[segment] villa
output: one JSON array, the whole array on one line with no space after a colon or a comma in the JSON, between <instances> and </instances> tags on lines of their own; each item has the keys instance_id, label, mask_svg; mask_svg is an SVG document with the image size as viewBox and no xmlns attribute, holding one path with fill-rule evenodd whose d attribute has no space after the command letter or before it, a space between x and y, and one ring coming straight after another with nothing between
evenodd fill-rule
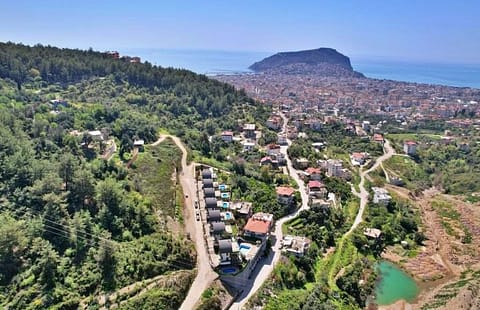
<instances>
[{"instance_id":1,"label":"villa","mask_svg":"<svg viewBox=\"0 0 480 310\"><path fill-rule=\"evenodd\" d=\"M319 168L310 167L305 170L305 171L308 176L309 180L313 180L320 181L321 179L321 169Z\"/></svg>"},{"instance_id":2,"label":"villa","mask_svg":"<svg viewBox=\"0 0 480 310\"><path fill-rule=\"evenodd\" d=\"M310 246L311 242L311 240L305 237L303 237L287 235L283 239L281 245L282 243L282 251L292 254L298 257L300 257L304 256L307 252Z\"/></svg>"},{"instance_id":3,"label":"villa","mask_svg":"<svg viewBox=\"0 0 480 310\"><path fill-rule=\"evenodd\" d=\"M405 141L403 147L404 153L411 156L416 154L417 143L414 141Z\"/></svg>"},{"instance_id":4,"label":"villa","mask_svg":"<svg viewBox=\"0 0 480 310\"><path fill-rule=\"evenodd\" d=\"M280 186L276 188L277 198L280 204L288 205L292 203L293 201L295 190L295 189L289 186Z\"/></svg>"},{"instance_id":5,"label":"villa","mask_svg":"<svg viewBox=\"0 0 480 310\"><path fill-rule=\"evenodd\" d=\"M381 230L374 228L365 228L363 234L368 237L370 238L377 239L381 236L382 232Z\"/></svg>"},{"instance_id":6,"label":"villa","mask_svg":"<svg viewBox=\"0 0 480 310\"><path fill-rule=\"evenodd\" d=\"M218 252L220 256L220 259L221 263L230 262L232 251L233 253L232 243L230 239L224 239L218 241Z\"/></svg>"},{"instance_id":7,"label":"villa","mask_svg":"<svg viewBox=\"0 0 480 310\"><path fill-rule=\"evenodd\" d=\"M222 131L221 137L222 141L223 141L228 143L233 141L233 132L231 131L224 131L223 133Z\"/></svg>"},{"instance_id":8,"label":"villa","mask_svg":"<svg viewBox=\"0 0 480 310\"><path fill-rule=\"evenodd\" d=\"M208 221L211 222L218 222L222 220L220 210L214 209L209 209L207 213L208 213Z\"/></svg>"},{"instance_id":9,"label":"villa","mask_svg":"<svg viewBox=\"0 0 480 310\"><path fill-rule=\"evenodd\" d=\"M312 180L308 182L307 187L307 191L310 196L320 197L324 197L327 193L327 191L324 184L321 182L316 180Z\"/></svg>"},{"instance_id":10,"label":"villa","mask_svg":"<svg viewBox=\"0 0 480 310\"><path fill-rule=\"evenodd\" d=\"M273 214L265 213L256 213L249 219L247 223L243 229L244 235L250 237L254 237L262 239L266 238L269 234L273 225Z\"/></svg>"},{"instance_id":11,"label":"villa","mask_svg":"<svg viewBox=\"0 0 480 310\"><path fill-rule=\"evenodd\" d=\"M387 190L383 188L376 187L372 187L372 191L374 192L373 202L377 204L387 205L391 200L392 198L389 194Z\"/></svg>"}]
</instances>

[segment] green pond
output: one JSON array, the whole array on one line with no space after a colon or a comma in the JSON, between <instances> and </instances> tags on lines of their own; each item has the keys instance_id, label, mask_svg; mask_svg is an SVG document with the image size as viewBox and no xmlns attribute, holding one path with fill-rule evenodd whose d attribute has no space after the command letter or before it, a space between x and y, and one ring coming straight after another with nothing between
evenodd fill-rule
<instances>
[{"instance_id":1,"label":"green pond","mask_svg":"<svg viewBox=\"0 0 480 310\"><path fill-rule=\"evenodd\" d=\"M375 291L376 295L376 303L379 305L389 305L401 299L411 302L416 298L419 292L419 289L413 278L392 263L385 261L381 261L377 266L380 276L380 280L377 284Z\"/></svg>"}]
</instances>

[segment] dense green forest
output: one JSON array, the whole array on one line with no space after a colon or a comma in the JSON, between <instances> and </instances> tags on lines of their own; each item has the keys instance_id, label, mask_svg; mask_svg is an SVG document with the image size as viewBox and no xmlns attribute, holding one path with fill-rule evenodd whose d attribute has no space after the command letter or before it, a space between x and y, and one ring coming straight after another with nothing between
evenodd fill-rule
<instances>
[{"instance_id":1,"label":"dense green forest","mask_svg":"<svg viewBox=\"0 0 480 310\"><path fill-rule=\"evenodd\" d=\"M226 129L237 129L237 120L253 112L268 115L267 111L255 107L250 99L230 86L184 70L166 69L147 64L131 63L111 58L104 53L39 46L32 47L10 43L0 43L0 308L19 309L75 309L82 305L99 306L95 296L118 289L135 282L161 275L168 275L175 270L193 270L195 262L194 246L188 241L169 232L165 225L176 213L168 196L176 191L171 176L178 164L180 154L174 145L167 141L155 148L148 147L131 168L126 168L135 139L143 139L147 143L154 141L162 129L183 137L189 147L209 155L210 143L207 137ZM193 277L182 276L180 288L153 291L141 298L152 308L178 308ZM142 179L143 171L159 171L148 183ZM142 299L132 299L127 308L136 307ZM113 144L118 146L118 152L105 156ZM87 132L101 131L102 139Z\"/></svg>"}]
</instances>

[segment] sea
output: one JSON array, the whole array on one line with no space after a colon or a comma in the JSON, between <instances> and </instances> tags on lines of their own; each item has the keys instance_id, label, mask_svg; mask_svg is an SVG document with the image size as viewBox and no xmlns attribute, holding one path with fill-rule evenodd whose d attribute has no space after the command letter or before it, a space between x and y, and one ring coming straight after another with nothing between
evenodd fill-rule
<instances>
[{"instance_id":1,"label":"sea","mask_svg":"<svg viewBox=\"0 0 480 310\"><path fill-rule=\"evenodd\" d=\"M372 78L431 84L465 87L480 88L480 64L443 63L397 60L386 59L382 57L355 57L351 57L352 68L366 76ZM274 54L274 52L230 51L186 49L162 49L140 48L118 49L122 55L137 56L141 57L143 61L147 61L157 66L187 69L197 73L209 75L250 73L249 66L255 62Z\"/></svg>"}]
</instances>

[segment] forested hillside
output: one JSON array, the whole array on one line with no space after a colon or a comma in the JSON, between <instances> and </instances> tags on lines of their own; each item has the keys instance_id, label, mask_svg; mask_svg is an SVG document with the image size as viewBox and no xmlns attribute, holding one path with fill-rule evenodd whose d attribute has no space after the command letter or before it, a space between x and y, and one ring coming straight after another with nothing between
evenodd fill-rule
<instances>
[{"instance_id":1,"label":"forested hillside","mask_svg":"<svg viewBox=\"0 0 480 310\"><path fill-rule=\"evenodd\" d=\"M156 139L160 130L167 130L184 138L190 148L208 150L208 135L237 126L237 119L252 113L267 114L254 107L246 96L229 86L184 70L165 69L146 64L130 63L110 58L103 53L38 46L32 47L1 42L0 47L0 308L19 309L76 309L81 305L95 305L94 296L116 290L132 283L181 269L192 270L196 261L193 246L189 241L169 232L164 225L172 211L170 200L154 201L135 166L126 168L135 139L143 139L148 144ZM146 152L157 158L149 168L164 172L149 187L156 187L166 194L176 192L171 177L180 158L175 146L167 141L154 149L147 146ZM155 304L160 308L177 308L193 277L183 276L179 287L142 296L146 304ZM118 144L117 152L108 153ZM164 281L171 286L175 279ZM147 298L157 298L154 303Z\"/></svg>"}]
</instances>

